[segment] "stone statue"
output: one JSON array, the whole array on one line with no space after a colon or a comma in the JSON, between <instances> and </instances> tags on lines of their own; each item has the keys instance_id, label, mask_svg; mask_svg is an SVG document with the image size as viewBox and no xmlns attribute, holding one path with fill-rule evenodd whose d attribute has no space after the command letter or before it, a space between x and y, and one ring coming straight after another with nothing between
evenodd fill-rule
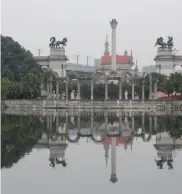
<instances>
[{"instance_id":1,"label":"stone statue","mask_svg":"<svg viewBox=\"0 0 182 194\"><path fill-rule=\"evenodd\" d=\"M55 98L56 100L56 94L54 90L53 92L53 96L52 94L54 100Z\"/></svg>"},{"instance_id":2,"label":"stone statue","mask_svg":"<svg viewBox=\"0 0 182 194\"><path fill-rule=\"evenodd\" d=\"M124 95L125 96L125 100L128 100L128 92L129 91L125 90Z\"/></svg>"},{"instance_id":3,"label":"stone statue","mask_svg":"<svg viewBox=\"0 0 182 194\"><path fill-rule=\"evenodd\" d=\"M63 38L63 40L61 41L56 41L56 38L55 37L51 37L50 40L50 42L49 47L52 48L59 48L61 44L63 48L63 46L66 46L67 40L67 38Z\"/></svg>"},{"instance_id":4,"label":"stone statue","mask_svg":"<svg viewBox=\"0 0 182 194\"><path fill-rule=\"evenodd\" d=\"M168 39L167 44L168 48L172 48L174 45L173 41L173 37L169 36L168 35Z\"/></svg>"},{"instance_id":5,"label":"stone statue","mask_svg":"<svg viewBox=\"0 0 182 194\"><path fill-rule=\"evenodd\" d=\"M65 93L62 93L61 95L61 99L64 100L65 100Z\"/></svg>"},{"instance_id":6,"label":"stone statue","mask_svg":"<svg viewBox=\"0 0 182 194\"><path fill-rule=\"evenodd\" d=\"M51 37L50 39L50 43L49 46L51 47L55 47L56 45L56 38L55 37Z\"/></svg>"},{"instance_id":7,"label":"stone statue","mask_svg":"<svg viewBox=\"0 0 182 194\"><path fill-rule=\"evenodd\" d=\"M72 124L75 124L74 117L71 117L70 119Z\"/></svg>"},{"instance_id":8,"label":"stone statue","mask_svg":"<svg viewBox=\"0 0 182 194\"><path fill-rule=\"evenodd\" d=\"M75 98L74 90L72 90L71 95L71 100L74 100Z\"/></svg>"},{"instance_id":9,"label":"stone statue","mask_svg":"<svg viewBox=\"0 0 182 194\"><path fill-rule=\"evenodd\" d=\"M163 37L159 37L158 39L157 37L157 40L155 44L156 47L158 45L161 46L161 48L166 48L167 45L164 41Z\"/></svg>"},{"instance_id":10,"label":"stone statue","mask_svg":"<svg viewBox=\"0 0 182 194\"><path fill-rule=\"evenodd\" d=\"M63 40L61 41L57 41L56 43L56 47L61 47L59 46L61 43L62 47L64 46L66 46L67 40L67 38L63 38Z\"/></svg>"}]
</instances>

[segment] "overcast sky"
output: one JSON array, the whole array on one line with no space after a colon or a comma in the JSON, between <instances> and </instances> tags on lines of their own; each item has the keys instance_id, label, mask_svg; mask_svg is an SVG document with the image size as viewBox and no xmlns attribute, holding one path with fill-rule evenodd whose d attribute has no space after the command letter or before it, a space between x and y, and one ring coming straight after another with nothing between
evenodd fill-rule
<instances>
[{"instance_id":1,"label":"overcast sky","mask_svg":"<svg viewBox=\"0 0 182 194\"><path fill-rule=\"evenodd\" d=\"M31 50L32 54L38 55L38 49L42 49L41 55L46 55L49 51L49 37L56 36L57 40L67 36L68 42L66 53L72 62L76 61L76 55L80 54L80 62L86 63L86 56L90 56L92 58L98 58L103 55L105 38L108 32L110 42L111 38L111 28L109 22L112 18L118 19L117 36L117 54L123 54L125 50L133 50L134 60L138 60L139 67L154 64L153 58L155 57L156 51L154 47L157 37L162 36L166 39L168 35L175 37L175 48L182 53L182 0L63 0L2 0L2 34L6 36L11 36L27 49Z\"/></svg>"}]
</instances>

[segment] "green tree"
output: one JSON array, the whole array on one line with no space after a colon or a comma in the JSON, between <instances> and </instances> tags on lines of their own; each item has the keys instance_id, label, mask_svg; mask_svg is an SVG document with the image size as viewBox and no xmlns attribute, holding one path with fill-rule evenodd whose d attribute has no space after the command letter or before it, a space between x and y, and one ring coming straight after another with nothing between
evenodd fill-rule
<instances>
[{"instance_id":1,"label":"green tree","mask_svg":"<svg viewBox=\"0 0 182 194\"><path fill-rule=\"evenodd\" d=\"M9 92L11 84L11 81L7 78L2 78L1 81L1 95L4 100Z\"/></svg>"},{"instance_id":2,"label":"green tree","mask_svg":"<svg viewBox=\"0 0 182 194\"><path fill-rule=\"evenodd\" d=\"M24 97L28 98L31 97L35 98L36 97L40 95L40 76L39 78L36 74L30 73L26 74L21 80L22 86L22 91L24 95Z\"/></svg>"},{"instance_id":3,"label":"green tree","mask_svg":"<svg viewBox=\"0 0 182 194\"><path fill-rule=\"evenodd\" d=\"M24 49L19 43L15 41L10 37L5 36L1 36L1 76L2 88L1 92L3 97L12 98L36 97L40 94L39 89L40 83L40 79L43 73L40 66L38 65L34 59L32 53L31 55L30 51ZM32 85L32 83L34 84L36 85ZM8 88L7 86L8 83Z\"/></svg>"},{"instance_id":4,"label":"green tree","mask_svg":"<svg viewBox=\"0 0 182 194\"><path fill-rule=\"evenodd\" d=\"M1 168L8 168L19 161L19 160L25 156L25 154L31 152L31 151L33 147L41 136L41 135L44 130L45 126L41 123L39 119L33 116L25 117L27 116L12 116L2 115L1 136Z\"/></svg>"}]
</instances>

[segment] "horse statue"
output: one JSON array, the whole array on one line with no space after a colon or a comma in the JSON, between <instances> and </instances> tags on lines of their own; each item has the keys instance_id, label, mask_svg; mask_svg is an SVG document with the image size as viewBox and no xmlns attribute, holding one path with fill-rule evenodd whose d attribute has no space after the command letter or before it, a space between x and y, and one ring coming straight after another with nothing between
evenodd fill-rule
<instances>
[{"instance_id":1,"label":"horse statue","mask_svg":"<svg viewBox=\"0 0 182 194\"><path fill-rule=\"evenodd\" d=\"M57 41L56 44L56 48L60 47L61 44L63 46L61 47L66 46L67 40L67 38L63 38L63 40L61 41Z\"/></svg>"},{"instance_id":2,"label":"horse statue","mask_svg":"<svg viewBox=\"0 0 182 194\"><path fill-rule=\"evenodd\" d=\"M169 36L168 35L168 39L167 44L168 48L172 48L174 45L173 41L173 37Z\"/></svg>"},{"instance_id":3,"label":"horse statue","mask_svg":"<svg viewBox=\"0 0 182 194\"><path fill-rule=\"evenodd\" d=\"M162 47L160 48L164 48L168 45L164 42L163 37L159 37L156 42L155 45L156 47L158 45Z\"/></svg>"},{"instance_id":4,"label":"horse statue","mask_svg":"<svg viewBox=\"0 0 182 194\"><path fill-rule=\"evenodd\" d=\"M56 46L56 38L55 37L51 37L50 40L50 44L49 45L51 48Z\"/></svg>"}]
</instances>

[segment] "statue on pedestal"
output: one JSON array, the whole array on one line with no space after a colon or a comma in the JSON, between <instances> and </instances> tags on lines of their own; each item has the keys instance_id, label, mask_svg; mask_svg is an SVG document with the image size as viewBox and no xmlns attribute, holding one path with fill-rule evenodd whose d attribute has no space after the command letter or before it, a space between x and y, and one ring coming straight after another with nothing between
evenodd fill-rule
<instances>
[{"instance_id":1,"label":"statue on pedestal","mask_svg":"<svg viewBox=\"0 0 182 194\"><path fill-rule=\"evenodd\" d=\"M124 95L125 96L125 100L128 100L128 92L129 91L125 90Z\"/></svg>"},{"instance_id":2,"label":"statue on pedestal","mask_svg":"<svg viewBox=\"0 0 182 194\"><path fill-rule=\"evenodd\" d=\"M71 96L71 100L74 100L75 98L74 90L72 90L71 94L70 98Z\"/></svg>"},{"instance_id":3,"label":"statue on pedestal","mask_svg":"<svg viewBox=\"0 0 182 194\"><path fill-rule=\"evenodd\" d=\"M65 100L65 94L64 91L61 95L61 100Z\"/></svg>"},{"instance_id":4,"label":"statue on pedestal","mask_svg":"<svg viewBox=\"0 0 182 194\"><path fill-rule=\"evenodd\" d=\"M168 35L168 39L167 44L168 48L172 48L174 45L173 41L173 37L169 36Z\"/></svg>"},{"instance_id":5,"label":"statue on pedestal","mask_svg":"<svg viewBox=\"0 0 182 194\"><path fill-rule=\"evenodd\" d=\"M67 38L63 38L63 40L61 41L56 41L56 38L55 37L51 37L50 40L50 42L49 47L52 48L59 48L61 44L63 48L63 46L66 46L67 40Z\"/></svg>"},{"instance_id":6,"label":"statue on pedestal","mask_svg":"<svg viewBox=\"0 0 182 194\"><path fill-rule=\"evenodd\" d=\"M168 39L167 43L165 43L163 37L159 37L156 42L155 45L156 47L157 45L162 46L159 48L167 48L165 47L172 48L174 46L173 39L173 37L169 36L168 35Z\"/></svg>"},{"instance_id":7,"label":"statue on pedestal","mask_svg":"<svg viewBox=\"0 0 182 194\"><path fill-rule=\"evenodd\" d=\"M161 46L161 48L166 48L167 45L164 41L163 37L159 37L158 39L157 37L157 40L155 44L156 47L158 45Z\"/></svg>"},{"instance_id":8,"label":"statue on pedestal","mask_svg":"<svg viewBox=\"0 0 182 194\"><path fill-rule=\"evenodd\" d=\"M52 95L53 99L56 99L56 94L54 90Z\"/></svg>"}]
</instances>

